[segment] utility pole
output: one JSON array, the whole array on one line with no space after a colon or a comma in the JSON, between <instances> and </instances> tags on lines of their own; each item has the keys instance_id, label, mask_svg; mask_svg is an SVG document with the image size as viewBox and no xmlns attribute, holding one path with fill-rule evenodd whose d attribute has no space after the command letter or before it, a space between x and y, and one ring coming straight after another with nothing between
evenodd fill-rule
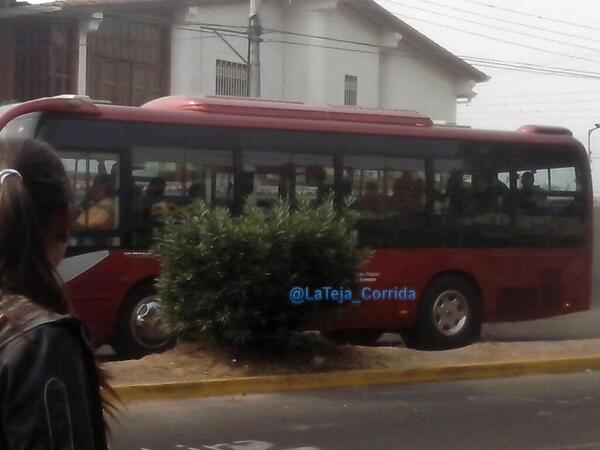
<instances>
[{"instance_id":1,"label":"utility pole","mask_svg":"<svg viewBox=\"0 0 600 450\"><path fill-rule=\"evenodd\" d=\"M598 129L600 129L600 124L594 124L594 128L588 130L588 155L590 162L590 164L592 164L592 160L591 141L591 134Z\"/></svg>"},{"instance_id":2,"label":"utility pole","mask_svg":"<svg viewBox=\"0 0 600 450\"><path fill-rule=\"evenodd\" d=\"M248 93L250 97L261 97L261 78L260 55L260 48L262 29L260 18L260 14L262 7L262 0L250 0L250 9L248 35L249 48L248 69Z\"/></svg>"}]
</instances>

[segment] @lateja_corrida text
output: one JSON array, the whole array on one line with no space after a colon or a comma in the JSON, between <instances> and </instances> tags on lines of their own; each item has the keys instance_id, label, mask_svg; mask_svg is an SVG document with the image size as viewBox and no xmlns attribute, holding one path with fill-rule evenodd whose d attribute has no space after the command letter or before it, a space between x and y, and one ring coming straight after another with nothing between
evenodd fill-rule
<instances>
[{"instance_id":1,"label":"@lateja_corrida text","mask_svg":"<svg viewBox=\"0 0 600 450\"><path fill-rule=\"evenodd\" d=\"M329 302L341 304L347 303L360 304L369 302L416 301L416 291L407 287L398 287L383 289L367 287L360 288L356 296L353 289L328 287L322 287L314 289L307 287L296 286L291 288L289 294L289 300L294 304L299 305L308 302Z\"/></svg>"}]
</instances>

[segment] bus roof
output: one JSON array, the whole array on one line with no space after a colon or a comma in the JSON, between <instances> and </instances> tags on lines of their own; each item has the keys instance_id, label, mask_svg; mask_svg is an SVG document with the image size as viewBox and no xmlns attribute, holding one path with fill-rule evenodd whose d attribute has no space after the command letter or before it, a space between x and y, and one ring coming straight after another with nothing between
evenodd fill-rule
<instances>
[{"instance_id":1,"label":"bus roof","mask_svg":"<svg viewBox=\"0 0 600 450\"><path fill-rule=\"evenodd\" d=\"M429 117L410 110L386 110L348 106L326 106L318 107L299 102L277 101L264 99L214 96L192 97L173 96L157 99L142 106L148 108L163 110L201 112L258 117L273 117L283 119L340 121L346 122L387 124L415 126L432 126L433 122Z\"/></svg>"},{"instance_id":2,"label":"bus roof","mask_svg":"<svg viewBox=\"0 0 600 450\"><path fill-rule=\"evenodd\" d=\"M0 129L13 119L20 115L32 112L48 112L60 114L93 116L107 120L231 127L333 132L431 138L438 139L456 139L475 141L526 143L580 145L566 128L535 125L525 125L514 131L483 130L459 127L436 127L430 118L414 111L390 110L337 106L313 106L298 102L279 101L230 97L204 96L171 96L154 100L140 107L111 105L80 96L60 96L29 101L0 110Z\"/></svg>"}]
</instances>

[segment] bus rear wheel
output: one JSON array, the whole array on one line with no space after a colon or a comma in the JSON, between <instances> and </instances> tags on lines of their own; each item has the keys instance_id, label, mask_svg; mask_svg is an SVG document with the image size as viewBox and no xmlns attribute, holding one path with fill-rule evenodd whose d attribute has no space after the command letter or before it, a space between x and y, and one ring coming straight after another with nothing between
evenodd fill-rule
<instances>
[{"instance_id":1,"label":"bus rear wheel","mask_svg":"<svg viewBox=\"0 0 600 450\"><path fill-rule=\"evenodd\" d=\"M360 345L364 346L373 345L382 336L383 332L379 330L332 330L330 331L322 331L321 335L327 339L338 344Z\"/></svg>"},{"instance_id":2,"label":"bus rear wheel","mask_svg":"<svg viewBox=\"0 0 600 450\"><path fill-rule=\"evenodd\" d=\"M462 347L471 343L478 338L481 330L481 306L480 297L475 287L465 278L458 276L442 276L432 282L425 292L420 304L415 329L404 330L400 333L408 347L426 350L439 350Z\"/></svg>"},{"instance_id":3,"label":"bus rear wheel","mask_svg":"<svg viewBox=\"0 0 600 450\"><path fill-rule=\"evenodd\" d=\"M148 282L133 289L123 303L117 326L116 335L112 345L116 353L122 358L138 358L151 353L159 353L171 347L174 343L173 337L165 330L160 301L153 283Z\"/></svg>"}]
</instances>

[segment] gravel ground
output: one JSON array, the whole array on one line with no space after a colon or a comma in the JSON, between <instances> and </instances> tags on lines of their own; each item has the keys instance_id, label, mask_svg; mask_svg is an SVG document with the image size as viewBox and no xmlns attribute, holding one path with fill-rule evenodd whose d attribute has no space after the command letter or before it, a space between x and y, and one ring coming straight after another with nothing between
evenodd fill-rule
<instances>
[{"instance_id":1,"label":"gravel ground","mask_svg":"<svg viewBox=\"0 0 600 450\"><path fill-rule=\"evenodd\" d=\"M246 357L218 352L206 346L194 344L180 344L175 348L162 354L148 356L139 360L110 362L103 364L112 376L112 385L121 385L184 381L265 375L324 372L329 371L358 369L411 368L480 363L502 362L577 357L600 357L600 339L530 342L483 342L459 349L433 352L418 351L396 346L361 347L324 345L315 352L284 355L283 359Z\"/></svg>"}]
</instances>

